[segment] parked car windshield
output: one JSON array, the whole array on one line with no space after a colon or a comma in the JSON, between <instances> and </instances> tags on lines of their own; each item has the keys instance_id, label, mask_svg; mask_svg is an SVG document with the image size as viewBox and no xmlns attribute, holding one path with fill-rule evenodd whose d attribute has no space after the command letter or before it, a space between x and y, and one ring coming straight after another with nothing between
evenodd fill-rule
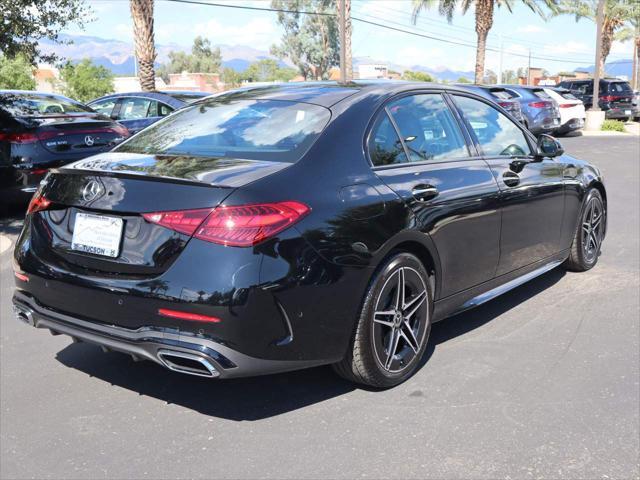
<instances>
[{"instance_id":1,"label":"parked car windshield","mask_svg":"<svg viewBox=\"0 0 640 480\"><path fill-rule=\"evenodd\" d=\"M23 93L9 93L0 93L0 107L14 117L59 115L60 114L75 113L94 112L92 109L80 103L64 97L56 95L35 94Z\"/></svg>"},{"instance_id":2,"label":"parked car windshield","mask_svg":"<svg viewBox=\"0 0 640 480\"><path fill-rule=\"evenodd\" d=\"M632 94L632 91L630 86L629 83L625 82L613 82L609 84L608 88L608 92L611 93L617 93Z\"/></svg>"},{"instance_id":3,"label":"parked car windshield","mask_svg":"<svg viewBox=\"0 0 640 480\"><path fill-rule=\"evenodd\" d=\"M278 100L228 100L217 98L189 106L147 128L115 149L120 152L211 157L230 157L289 162L295 162L302 156L320 134L330 119L330 111L322 106Z\"/></svg>"}]
</instances>

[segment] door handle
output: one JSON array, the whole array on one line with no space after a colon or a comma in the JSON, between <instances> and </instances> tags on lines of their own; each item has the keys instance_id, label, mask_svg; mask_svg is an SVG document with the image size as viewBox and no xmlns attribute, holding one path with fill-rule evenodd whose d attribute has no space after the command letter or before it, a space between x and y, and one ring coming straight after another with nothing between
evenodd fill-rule
<instances>
[{"instance_id":1,"label":"door handle","mask_svg":"<svg viewBox=\"0 0 640 480\"><path fill-rule=\"evenodd\" d=\"M507 187L514 187L520 184L520 178L518 174L512 171L507 171L503 173L503 181Z\"/></svg>"},{"instance_id":2,"label":"door handle","mask_svg":"<svg viewBox=\"0 0 640 480\"><path fill-rule=\"evenodd\" d=\"M433 186L429 185L416 185L412 190L412 194L414 198L418 201L425 202L434 198L440 193L437 188Z\"/></svg>"}]
</instances>

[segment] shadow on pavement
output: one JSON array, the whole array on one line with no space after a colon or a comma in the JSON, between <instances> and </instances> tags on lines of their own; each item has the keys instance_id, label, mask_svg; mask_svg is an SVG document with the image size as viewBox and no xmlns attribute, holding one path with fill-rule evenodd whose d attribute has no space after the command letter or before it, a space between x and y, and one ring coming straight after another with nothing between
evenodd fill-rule
<instances>
[{"instance_id":1,"label":"shadow on pavement","mask_svg":"<svg viewBox=\"0 0 640 480\"><path fill-rule=\"evenodd\" d=\"M237 421L253 421L275 416L321 402L355 390L356 386L337 377L328 366L269 376L218 381L213 381L171 372L151 362L134 363L128 356L117 353L102 353L97 346L78 343L69 345L57 354L57 359L64 365L81 371L117 386L170 403L194 410L206 415ZM564 271L556 269L484 305L441 322L434 324L423 364L431 357L437 345L465 334L487 323L522 302L542 292L556 283L564 276Z\"/></svg>"}]
</instances>

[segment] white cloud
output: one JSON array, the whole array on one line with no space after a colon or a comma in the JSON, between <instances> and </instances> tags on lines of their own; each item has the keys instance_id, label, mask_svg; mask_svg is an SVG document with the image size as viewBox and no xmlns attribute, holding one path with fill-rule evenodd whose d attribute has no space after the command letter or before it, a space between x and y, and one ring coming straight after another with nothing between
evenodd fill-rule
<instances>
[{"instance_id":1,"label":"white cloud","mask_svg":"<svg viewBox=\"0 0 640 480\"><path fill-rule=\"evenodd\" d=\"M611 54L622 56L626 55L627 56L632 57L633 53L633 41L628 41L626 42L613 42L611 50Z\"/></svg>"},{"instance_id":2,"label":"white cloud","mask_svg":"<svg viewBox=\"0 0 640 480\"><path fill-rule=\"evenodd\" d=\"M243 25L225 25L216 19L212 19L204 23L198 23L189 29L195 36L201 35L209 39L215 44L224 44L233 45L238 44L255 46L255 48L264 49L268 49L272 43L277 42L280 37L280 33L273 21L269 18L259 17L250 21Z\"/></svg>"}]
</instances>

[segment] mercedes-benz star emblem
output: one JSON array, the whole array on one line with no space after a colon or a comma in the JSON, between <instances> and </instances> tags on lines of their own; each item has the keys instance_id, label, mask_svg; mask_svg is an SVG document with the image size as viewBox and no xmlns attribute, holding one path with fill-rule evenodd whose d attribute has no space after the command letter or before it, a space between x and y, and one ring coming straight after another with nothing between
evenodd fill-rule
<instances>
[{"instance_id":1,"label":"mercedes-benz star emblem","mask_svg":"<svg viewBox=\"0 0 640 480\"><path fill-rule=\"evenodd\" d=\"M87 183L82 192L83 199L87 202L93 201L95 199L102 193L103 188L101 184L96 180L92 180Z\"/></svg>"},{"instance_id":2,"label":"mercedes-benz star emblem","mask_svg":"<svg viewBox=\"0 0 640 480\"><path fill-rule=\"evenodd\" d=\"M85 135L84 141L87 146L93 146L95 142L95 140L93 136L87 135L86 137Z\"/></svg>"}]
</instances>

